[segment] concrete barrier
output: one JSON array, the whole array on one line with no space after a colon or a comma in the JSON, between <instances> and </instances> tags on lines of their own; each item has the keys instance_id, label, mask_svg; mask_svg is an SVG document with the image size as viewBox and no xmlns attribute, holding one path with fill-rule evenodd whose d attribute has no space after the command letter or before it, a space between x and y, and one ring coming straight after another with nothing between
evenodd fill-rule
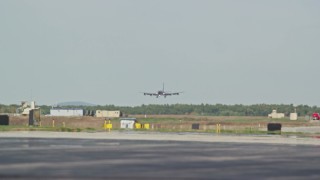
<instances>
[{"instance_id":1,"label":"concrete barrier","mask_svg":"<svg viewBox=\"0 0 320 180\"><path fill-rule=\"evenodd\" d=\"M282 125L279 123L268 123L268 127L267 125L268 131L281 131Z\"/></svg>"},{"instance_id":2,"label":"concrete barrier","mask_svg":"<svg viewBox=\"0 0 320 180\"><path fill-rule=\"evenodd\" d=\"M9 116L7 115L0 115L0 125L9 125Z\"/></svg>"},{"instance_id":3,"label":"concrete barrier","mask_svg":"<svg viewBox=\"0 0 320 180\"><path fill-rule=\"evenodd\" d=\"M200 124L196 123L198 124L192 124L192 129L199 130L200 128Z\"/></svg>"}]
</instances>

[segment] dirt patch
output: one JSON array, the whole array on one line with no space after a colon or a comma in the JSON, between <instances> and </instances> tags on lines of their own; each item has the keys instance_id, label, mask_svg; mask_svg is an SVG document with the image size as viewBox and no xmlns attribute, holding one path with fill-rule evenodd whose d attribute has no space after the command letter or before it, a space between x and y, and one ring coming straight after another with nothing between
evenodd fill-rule
<instances>
[{"instance_id":1,"label":"dirt patch","mask_svg":"<svg viewBox=\"0 0 320 180\"><path fill-rule=\"evenodd\" d=\"M98 129L102 128L105 120L104 118L90 117L85 116L81 117L52 117L45 116L41 117L41 126L46 127L52 127L53 125L56 127L63 127L65 124L65 127L78 128L84 129L85 128L93 128ZM19 117L15 116L17 117L10 117L10 125L23 126L28 126L29 121L28 117Z\"/></svg>"}]
</instances>

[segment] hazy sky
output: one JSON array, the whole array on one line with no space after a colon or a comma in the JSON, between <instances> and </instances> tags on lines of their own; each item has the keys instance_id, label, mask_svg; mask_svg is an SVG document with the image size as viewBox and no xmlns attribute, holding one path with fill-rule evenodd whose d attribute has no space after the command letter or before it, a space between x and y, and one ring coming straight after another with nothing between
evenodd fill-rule
<instances>
[{"instance_id":1,"label":"hazy sky","mask_svg":"<svg viewBox=\"0 0 320 180\"><path fill-rule=\"evenodd\" d=\"M130 105L179 103L196 104L204 103L241 104L273 103L319 105L320 84L318 79L320 74L320 0L315 0L0 0L0 69L1 85L0 104L17 104L22 100L34 100L39 104L51 105L58 102L75 101L82 101L98 104ZM144 96L141 92L152 92L161 89L164 81L167 91L184 91L183 95L158 99L154 97Z\"/></svg>"}]
</instances>

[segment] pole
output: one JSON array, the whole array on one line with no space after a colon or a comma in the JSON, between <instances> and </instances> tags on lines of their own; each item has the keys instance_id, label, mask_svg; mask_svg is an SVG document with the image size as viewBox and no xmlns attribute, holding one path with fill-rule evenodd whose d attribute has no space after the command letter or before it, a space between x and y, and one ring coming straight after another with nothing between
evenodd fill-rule
<instances>
[{"instance_id":1,"label":"pole","mask_svg":"<svg viewBox=\"0 0 320 180\"><path fill-rule=\"evenodd\" d=\"M111 124L109 119L108 124L109 122L108 130L110 134L110 124Z\"/></svg>"},{"instance_id":2,"label":"pole","mask_svg":"<svg viewBox=\"0 0 320 180\"><path fill-rule=\"evenodd\" d=\"M216 124L216 132L218 135L221 131L221 124Z\"/></svg>"}]
</instances>

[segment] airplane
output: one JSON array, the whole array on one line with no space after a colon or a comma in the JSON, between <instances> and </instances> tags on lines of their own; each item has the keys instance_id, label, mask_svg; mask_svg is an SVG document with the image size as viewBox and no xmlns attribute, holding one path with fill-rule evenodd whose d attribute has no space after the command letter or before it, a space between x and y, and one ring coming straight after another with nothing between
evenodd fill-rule
<instances>
[{"instance_id":1,"label":"airplane","mask_svg":"<svg viewBox=\"0 0 320 180\"><path fill-rule=\"evenodd\" d=\"M156 96L157 99L158 97L163 96L165 98L167 97L165 96L178 95L183 92L176 92L170 93L172 92L166 92L164 89L164 82L163 84L163 89L158 91L155 93L153 93L143 92L144 95L155 96Z\"/></svg>"}]
</instances>

